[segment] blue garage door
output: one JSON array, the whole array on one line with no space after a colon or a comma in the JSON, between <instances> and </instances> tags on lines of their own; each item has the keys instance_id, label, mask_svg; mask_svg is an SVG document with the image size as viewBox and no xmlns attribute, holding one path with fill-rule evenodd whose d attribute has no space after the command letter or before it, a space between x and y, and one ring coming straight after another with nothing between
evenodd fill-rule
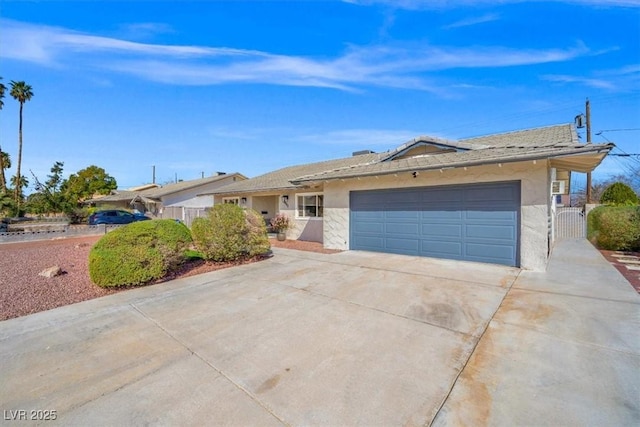
<instances>
[{"instance_id":1,"label":"blue garage door","mask_svg":"<svg viewBox=\"0 0 640 427\"><path fill-rule=\"evenodd\" d=\"M364 191L355 191L350 193L350 249L474 261L519 266L520 182L497 183Z\"/></svg>"}]
</instances>

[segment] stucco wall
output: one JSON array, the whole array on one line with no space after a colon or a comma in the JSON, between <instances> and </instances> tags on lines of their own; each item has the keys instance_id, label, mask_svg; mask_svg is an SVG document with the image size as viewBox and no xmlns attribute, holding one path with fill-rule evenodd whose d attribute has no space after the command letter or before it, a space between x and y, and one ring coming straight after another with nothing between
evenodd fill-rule
<instances>
[{"instance_id":1,"label":"stucco wall","mask_svg":"<svg viewBox=\"0 0 640 427\"><path fill-rule=\"evenodd\" d=\"M193 188L187 189L162 197L163 206L205 207L209 207L213 206L213 197L209 196L202 196L198 197L198 194L210 192L230 183L233 182L231 175L229 177Z\"/></svg>"},{"instance_id":2,"label":"stucco wall","mask_svg":"<svg viewBox=\"0 0 640 427\"><path fill-rule=\"evenodd\" d=\"M324 188L324 201L325 205L323 234L324 247L344 250L349 249L349 191L406 187L416 187L521 180L520 262L522 268L533 270L542 270L546 268L548 249L548 226L549 176L546 162L539 161L484 166L454 169L439 171L420 172L415 179L410 173L370 178L341 180L326 182Z\"/></svg>"}]
</instances>

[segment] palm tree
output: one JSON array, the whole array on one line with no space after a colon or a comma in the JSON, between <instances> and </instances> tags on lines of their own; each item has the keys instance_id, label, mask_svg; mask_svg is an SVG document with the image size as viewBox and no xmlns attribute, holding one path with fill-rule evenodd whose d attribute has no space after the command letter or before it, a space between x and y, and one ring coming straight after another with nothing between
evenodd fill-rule
<instances>
[{"instance_id":1,"label":"palm tree","mask_svg":"<svg viewBox=\"0 0 640 427\"><path fill-rule=\"evenodd\" d=\"M6 180L4 172L5 168L10 168L6 164L4 156L6 153L3 152L0 145L0 194L6 192ZM0 82L0 110L2 109L4 104L3 99L5 96L6 86ZM2 78L0 76L0 81Z\"/></svg>"},{"instance_id":2,"label":"palm tree","mask_svg":"<svg viewBox=\"0 0 640 427\"><path fill-rule=\"evenodd\" d=\"M10 95L20 103L19 116L19 144L18 151L17 170L16 174L17 180L15 188L15 195L16 209L19 213L20 205L19 197L21 193L21 172L22 150L23 141L22 143L23 113L23 105L32 98L33 94L32 87L23 81L15 82L17 81L10 81L11 88Z\"/></svg>"}]
</instances>

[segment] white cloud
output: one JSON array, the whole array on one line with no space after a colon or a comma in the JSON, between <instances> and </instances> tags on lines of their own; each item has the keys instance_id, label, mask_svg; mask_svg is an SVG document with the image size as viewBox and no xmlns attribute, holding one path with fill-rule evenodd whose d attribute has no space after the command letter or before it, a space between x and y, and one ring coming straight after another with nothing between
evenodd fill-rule
<instances>
[{"instance_id":1,"label":"white cloud","mask_svg":"<svg viewBox=\"0 0 640 427\"><path fill-rule=\"evenodd\" d=\"M610 81L601 79L590 78L578 76L562 75L547 75L542 78L548 81L564 83L577 83L585 85L591 87L601 89L606 89L611 90L616 88Z\"/></svg>"},{"instance_id":2,"label":"white cloud","mask_svg":"<svg viewBox=\"0 0 640 427\"><path fill-rule=\"evenodd\" d=\"M435 10L485 6L496 6L506 4L522 3L530 0L458 0L454 1L448 0L343 0L344 2L354 4L365 6L376 5L382 5L397 9L418 10ZM640 2L637 0L548 0L563 3L599 7L624 7L635 8L640 7Z\"/></svg>"},{"instance_id":3,"label":"white cloud","mask_svg":"<svg viewBox=\"0 0 640 427\"><path fill-rule=\"evenodd\" d=\"M350 46L346 51L332 58L319 58L285 55L259 51L220 47L150 44L82 33L61 28L28 24L7 20L0 20L3 30L3 48L0 52L2 58L32 62L45 66L68 67L83 67L93 70L104 70L137 76L142 79L177 85L212 85L230 83L256 83L282 85L323 87L355 91L365 86L380 86L429 91L446 97L448 89L436 84L427 76L429 72L457 68L489 68L532 65L544 63L569 61L582 56L600 54L581 44L569 48L543 49L518 49L498 46L448 47L425 44L397 45Z\"/></svg>"},{"instance_id":4,"label":"white cloud","mask_svg":"<svg viewBox=\"0 0 640 427\"><path fill-rule=\"evenodd\" d=\"M544 80L561 83L578 84L599 89L615 91L637 88L637 83L640 78L640 65L635 64L615 69L611 69L596 71L590 76L562 75L547 75L541 76Z\"/></svg>"},{"instance_id":5,"label":"white cloud","mask_svg":"<svg viewBox=\"0 0 640 427\"><path fill-rule=\"evenodd\" d=\"M499 15L494 13L486 14L479 16L466 18L447 25L442 28L449 29L465 27L495 21L501 18Z\"/></svg>"}]
</instances>

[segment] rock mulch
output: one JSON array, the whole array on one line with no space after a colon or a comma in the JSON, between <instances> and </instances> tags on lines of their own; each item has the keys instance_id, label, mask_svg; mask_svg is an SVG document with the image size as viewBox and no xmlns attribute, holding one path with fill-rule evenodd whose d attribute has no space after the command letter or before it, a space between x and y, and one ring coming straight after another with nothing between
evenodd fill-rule
<instances>
[{"instance_id":1,"label":"rock mulch","mask_svg":"<svg viewBox=\"0 0 640 427\"><path fill-rule=\"evenodd\" d=\"M601 252L606 259L623 275L635 290L640 294L640 253L636 252L608 251L602 249Z\"/></svg>"},{"instance_id":2,"label":"rock mulch","mask_svg":"<svg viewBox=\"0 0 640 427\"><path fill-rule=\"evenodd\" d=\"M84 237L0 244L0 321L100 297L118 292L125 291L131 288L105 289L91 283L88 272L88 257L90 249L101 236ZM200 274L257 260L246 260L241 262L229 263L212 263L197 261L186 264L178 271L163 279L163 281ZM325 250L320 243L289 240L282 242L270 238L272 246L325 253L334 253L339 251ZM48 277L53 271L40 275L52 267L60 267L52 277Z\"/></svg>"}]
</instances>

